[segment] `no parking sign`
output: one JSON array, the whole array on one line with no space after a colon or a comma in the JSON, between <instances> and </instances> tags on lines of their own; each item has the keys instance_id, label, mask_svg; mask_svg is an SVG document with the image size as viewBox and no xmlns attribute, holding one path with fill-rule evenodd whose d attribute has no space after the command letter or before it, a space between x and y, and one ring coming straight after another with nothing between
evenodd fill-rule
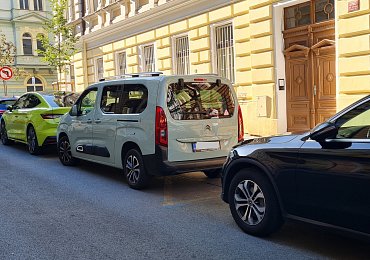
<instances>
[{"instance_id":1,"label":"no parking sign","mask_svg":"<svg viewBox=\"0 0 370 260\"><path fill-rule=\"evenodd\" d=\"M13 76L13 72L11 68L7 66L3 66L5 67L0 68L0 78L4 80L10 80Z\"/></svg>"}]
</instances>

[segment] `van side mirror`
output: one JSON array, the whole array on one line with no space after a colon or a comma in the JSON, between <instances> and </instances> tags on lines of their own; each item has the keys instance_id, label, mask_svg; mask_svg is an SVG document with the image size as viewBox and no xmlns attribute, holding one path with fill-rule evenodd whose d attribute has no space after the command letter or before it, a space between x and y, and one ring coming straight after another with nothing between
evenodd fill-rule
<instances>
[{"instance_id":1,"label":"van side mirror","mask_svg":"<svg viewBox=\"0 0 370 260\"><path fill-rule=\"evenodd\" d=\"M321 142L325 141L325 139L330 138L334 138L336 137L338 133L338 129L335 125L335 124L329 122L325 122L321 124L320 124L314 128L311 132L310 137L311 139L316 141Z\"/></svg>"},{"instance_id":2,"label":"van side mirror","mask_svg":"<svg viewBox=\"0 0 370 260\"><path fill-rule=\"evenodd\" d=\"M79 114L78 110L77 105L73 105L71 108L70 112L68 113L72 116L78 116Z\"/></svg>"}]
</instances>

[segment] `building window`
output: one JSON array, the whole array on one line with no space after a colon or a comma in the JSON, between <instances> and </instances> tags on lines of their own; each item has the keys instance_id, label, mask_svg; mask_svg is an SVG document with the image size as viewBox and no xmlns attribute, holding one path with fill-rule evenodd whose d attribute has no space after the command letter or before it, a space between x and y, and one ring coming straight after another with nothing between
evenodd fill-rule
<instances>
[{"instance_id":1,"label":"building window","mask_svg":"<svg viewBox=\"0 0 370 260\"><path fill-rule=\"evenodd\" d=\"M30 34L28 33L24 33L22 38L23 40L23 54L26 55L31 55L33 54L32 47L32 38Z\"/></svg>"},{"instance_id":2,"label":"building window","mask_svg":"<svg viewBox=\"0 0 370 260\"><path fill-rule=\"evenodd\" d=\"M41 34L38 34L37 37L37 50L44 51L45 51L45 49L42 44L41 38L45 36ZM38 54L39 56L43 56L43 54Z\"/></svg>"},{"instance_id":3,"label":"building window","mask_svg":"<svg viewBox=\"0 0 370 260\"><path fill-rule=\"evenodd\" d=\"M94 12L98 10L99 4L99 0L93 0L93 4L94 10L93 8Z\"/></svg>"},{"instance_id":4,"label":"building window","mask_svg":"<svg viewBox=\"0 0 370 260\"><path fill-rule=\"evenodd\" d=\"M234 46L233 28L231 23L224 25L215 27L214 34L215 32L215 47L216 53L215 65L216 67L215 72L220 76L224 77L228 79L232 82L235 82L235 78Z\"/></svg>"},{"instance_id":5,"label":"building window","mask_svg":"<svg viewBox=\"0 0 370 260\"><path fill-rule=\"evenodd\" d=\"M29 9L29 5L28 0L20 0L20 9L26 10L27 9L28 10Z\"/></svg>"},{"instance_id":6,"label":"building window","mask_svg":"<svg viewBox=\"0 0 370 260\"><path fill-rule=\"evenodd\" d=\"M334 19L335 13L334 6L334 0L316 0L314 1L310 1L300 4L288 7L284 9L285 29L289 29L314 23L317 23Z\"/></svg>"},{"instance_id":7,"label":"building window","mask_svg":"<svg viewBox=\"0 0 370 260\"><path fill-rule=\"evenodd\" d=\"M42 11L43 10L42 3L43 0L34 0L34 10Z\"/></svg>"},{"instance_id":8,"label":"building window","mask_svg":"<svg viewBox=\"0 0 370 260\"><path fill-rule=\"evenodd\" d=\"M175 60L174 65L175 63L175 73L178 75L186 75L190 73L189 49L189 41L188 36L181 36L183 37L178 37L174 39L175 54L174 56Z\"/></svg>"},{"instance_id":9,"label":"building window","mask_svg":"<svg viewBox=\"0 0 370 260\"><path fill-rule=\"evenodd\" d=\"M328 20L334 19L334 0L316 0L315 5L315 21L316 23Z\"/></svg>"},{"instance_id":10,"label":"building window","mask_svg":"<svg viewBox=\"0 0 370 260\"><path fill-rule=\"evenodd\" d=\"M75 11L74 0L69 0L68 7L68 13L67 11L68 17L68 21L74 21L75 19Z\"/></svg>"},{"instance_id":11,"label":"building window","mask_svg":"<svg viewBox=\"0 0 370 260\"><path fill-rule=\"evenodd\" d=\"M104 71L103 62L103 58L100 58L96 59L96 81L98 81L104 77Z\"/></svg>"},{"instance_id":12,"label":"building window","mask_svg":"<svg viewBox=\"0 0 370 260\"><path fill-rule=\"evenodd\" d=\"M31 77L27 82L27 92L42 91L43 91L43 85L41 80L37 77Z\"/></svg>"},{"instance_id":13,"label":"building window","mask_svg":"<svg viewBox=\"0 0 370 260\"><path fill-rule=\"evenodd\" d=\"M154 44L150 44L152 45L143 46L142 49L142 71L145 72L153 72L155 71L155 67L154 48Z\"/></svg>"},{"instance_id":14,"label":"building window","mask_svg":"<svg viewBox=\"0 0 370 260\"><path fill-rule=\"evenodd\" d=\"M118 53L117 58L117 64L118 72L117 70L118 75L122 75L126 74L126 53L124 52L120 52L122 53Z\"/></svg>"},{"instance_id":15,"label":"building window","mask_svg":"<svg viewBox=\"0 0 370 260\"><path fill-rule=\"evenodd\" d=\"M70 65L69 71L70 79L71 82L75 80L75 76L74 65Z\"/></svg>"},{"instance_id":16,"label":"building window","mask_svg":"<svg viewBox=\"0 0 370 260\"><path fill-rule=\"evenodd\" d=\"M136 0L136 10L138 11L144 6L148 4L149 4L149 0Z\"/></svg>"}]
</instances>

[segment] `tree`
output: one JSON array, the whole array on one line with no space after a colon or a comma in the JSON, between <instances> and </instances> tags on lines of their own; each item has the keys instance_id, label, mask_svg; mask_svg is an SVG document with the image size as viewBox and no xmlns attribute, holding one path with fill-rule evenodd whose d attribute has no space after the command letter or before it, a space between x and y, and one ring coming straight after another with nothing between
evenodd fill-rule
<instances>
[{"instance_id":1,"label":"tree","mask_svg":"<svg viewBox=\"0 0 370 260\"><path fill-rule=\"evenodd\" d=\"M6 36L4 34L0 34L0 67L7 66L14 64L14 57L16 53L16 49L15 45L11 42L6 40ZM5 80L3 80L4 95L6 96L7 94L7 85Z\"/></svg>"},{"instance_id":2,"label":"tree","mask_svg":"<svg viewBox=\"0 0 370 260\"><path fill-rule=\"evenodd\" d=\"M43 56L43 60L53 67L58 69L59 75L58 86L59 90L59 82L61 82L61 78L62 74L66 69L66 65L69 65L72 57L76 52L75 45L78 39L74 35L72 27L67 24L67 20L65 14L68 6L66 5L68 4L67 0L49 0L52 8L53 17L45 23L44 29L50 34L54 36L55 42L51 42L48 36L43 35L39 37L43 48L38 50L37 51L39 55Z\"/></svg>"},{"instance_id":3,"label":"tree","mask_svg":"<svg viewBox=\"0 0 370 260\"><path fill-rule=\"evenodd\" d=\"M13 76L16 80L17 79L22 76L26 76L29 74L22 68L21 68L14 66L14 61L16 53L16 49L15 45L11 42L6 40L6 36L5 35L1 33L0 36L0 68L4 66L12 66ZM6 96L8 95L7 82L3 79L3 83L4 95Z\"/></svg>"}]
</instances>

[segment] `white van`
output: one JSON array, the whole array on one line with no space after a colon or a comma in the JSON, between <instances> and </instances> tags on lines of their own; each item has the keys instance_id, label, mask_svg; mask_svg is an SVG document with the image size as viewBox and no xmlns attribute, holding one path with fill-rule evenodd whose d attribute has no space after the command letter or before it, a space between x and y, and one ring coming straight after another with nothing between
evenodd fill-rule
<instances>
[{"instance_id":1,"label":"white van","mask_svg":"<svg viewBox=\"0 0 370 260\"><path fill-rule=\"evenodd\" d=\"M203 75L165 76L160 73L148 73L125 75L120 79L99 82L88 87L81 95L69 113L63 116L57 130L59 160L66 166L77 164L79 158L123 169L124 174L130 187L137 189L145 187L152 175L162 176L194 171L202 171L209 177L217 177L230 149L244 138L242 116L232 84L227 80L214 75L207 74Z\"/></svg>"}]
</instances>

